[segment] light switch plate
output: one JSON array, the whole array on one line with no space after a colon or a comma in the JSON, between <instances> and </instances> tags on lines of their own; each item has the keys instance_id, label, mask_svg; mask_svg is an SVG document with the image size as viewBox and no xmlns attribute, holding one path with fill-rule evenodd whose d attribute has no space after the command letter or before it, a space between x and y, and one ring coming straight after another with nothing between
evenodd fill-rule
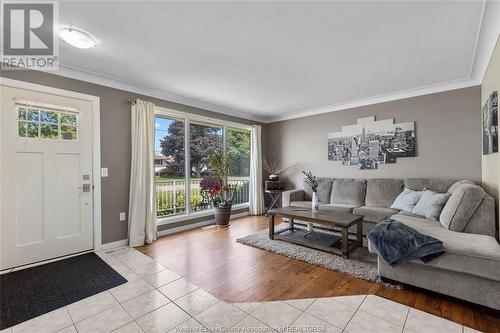
<instances>
[{"instance_id":1,"label":"light switch plate","mask_svg":"<svg viewBox=\"0 0 500 333\"><path fill-rule=\"evenodd\" d=\"M101 168L101 177L108 177L108 168Z\"/></svg>"},{"instance_id":2,"label":"light switch plate","mask_svg":"<svg viewBox=\"0 0 500 333\"><path fill-rule=\"evenodd\" d=\"M120 212L120 213L119 217L120 221L125 221L126 219L126 213L124 212Z\"/></svg>"}]
</instances>

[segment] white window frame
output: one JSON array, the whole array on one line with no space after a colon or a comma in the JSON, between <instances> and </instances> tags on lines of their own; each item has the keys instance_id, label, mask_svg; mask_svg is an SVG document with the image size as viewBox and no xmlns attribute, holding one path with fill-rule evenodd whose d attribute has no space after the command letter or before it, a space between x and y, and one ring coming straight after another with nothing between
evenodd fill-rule
<instances>
[{"instance_id":1,"label":"white window frame","mask_svg":"<svg viewBox=\"0 0 500 333\"><path fill-rule=\"evenodd\" d=\"M190 194L190 183L190 145L189 141L190 137L190 126L191 122L199 122L213 125L222 126L223 150L226 155L226 132L227 128L231 128L251 131L251 125L247 125L239 123L227 121L215 118L201 116L166 108L155 106L155 116L184 120L185 131L184 144L185 186L186 208L184 214L177 215L158 218L157 221L158 226L164 225L186 220L187 219L202 217L213 215L213 209L209 209L202 211L191 212ZM241 204L233 205L231 210L236 210L249 207L249 203L243 203Z\"/></svg>"}]
</instances>

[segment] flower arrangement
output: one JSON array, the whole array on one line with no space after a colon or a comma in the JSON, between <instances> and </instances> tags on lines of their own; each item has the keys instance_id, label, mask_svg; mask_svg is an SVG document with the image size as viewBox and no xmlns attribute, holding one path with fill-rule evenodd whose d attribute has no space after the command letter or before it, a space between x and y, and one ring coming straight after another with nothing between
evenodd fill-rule
<instances>
[{"instance_id":1,"label":"flower arrangement","mask_svg":"<svg viewBox=\"0 0 500 333\"><path fill-rule=\"evenodd\" d=\"M232 205L232 201L234 194L238 187L237 185L228 183L227 179L230 168L228 161L222 153L215 153L210 160L210 166L211 166L213 175L203 177L200 182L200 188L202 193L210 198L210 200L214 208L230 208Z\"/></svg>"},{"instance_id":2,"label":"flower arrangement","mask_svg":"<svg viewBox=\"0 0 500 333\"><path fill-rule=\"evenodd\" d=\"M215 177L210 176L206 176L202 178L200 182L200 186L201 190L206 192L210 197L215 197L222 189L222 184L221 184L219 179Z\"/></svg>"},{"instance_id":3,"label":"flower arrangement","mask_svg":"<svg viewBox=\"0 0 500 333\"><path fill-rule=\"evenodd\" d=\"M312 174L311 171L302 171L302 173L306 176L306 180L305 181L311 188L312 192L317 192L318 188L318 181L317 177Z\"/></svg>"}]
</instances>

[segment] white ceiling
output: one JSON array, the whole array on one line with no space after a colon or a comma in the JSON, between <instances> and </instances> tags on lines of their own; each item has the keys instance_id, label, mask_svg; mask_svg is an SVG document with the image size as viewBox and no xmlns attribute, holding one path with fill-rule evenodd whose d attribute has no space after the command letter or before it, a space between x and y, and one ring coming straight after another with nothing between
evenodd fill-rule
<instances>
[{"instance_id":1,"label":"white ceiling","mask_svg":"<svg viewBox=\"0 0 500 333\"><path fill-rule=\"evenodd\" d=\"M389 96L417 91L435 91L476 84L471 78L485 1L319 2L130 2L72 1L59 3L60 25L83 29L97 38L99 47L83 51L60 42L61 74L125 88L133 87L137 90L183 103L263 121L268 121L333 110L363 101L375 100Z\"/></svg>"}]
</instances>

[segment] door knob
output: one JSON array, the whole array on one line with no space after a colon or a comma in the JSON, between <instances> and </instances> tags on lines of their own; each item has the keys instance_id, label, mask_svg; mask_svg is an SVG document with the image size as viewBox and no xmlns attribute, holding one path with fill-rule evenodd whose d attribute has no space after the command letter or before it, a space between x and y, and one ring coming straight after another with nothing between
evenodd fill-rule
<instances>
[{"instance_id":1,"label":"door knob","mask_svg":"<svg viewBox=\"0 0 500 333\"><path fill-rule=\"evenodd\" d=\"M77 188L82 190L82 192L90 192L91 188L91 184L84 184L81 186L77 187Z\"/></svg>"}]
</instances>

